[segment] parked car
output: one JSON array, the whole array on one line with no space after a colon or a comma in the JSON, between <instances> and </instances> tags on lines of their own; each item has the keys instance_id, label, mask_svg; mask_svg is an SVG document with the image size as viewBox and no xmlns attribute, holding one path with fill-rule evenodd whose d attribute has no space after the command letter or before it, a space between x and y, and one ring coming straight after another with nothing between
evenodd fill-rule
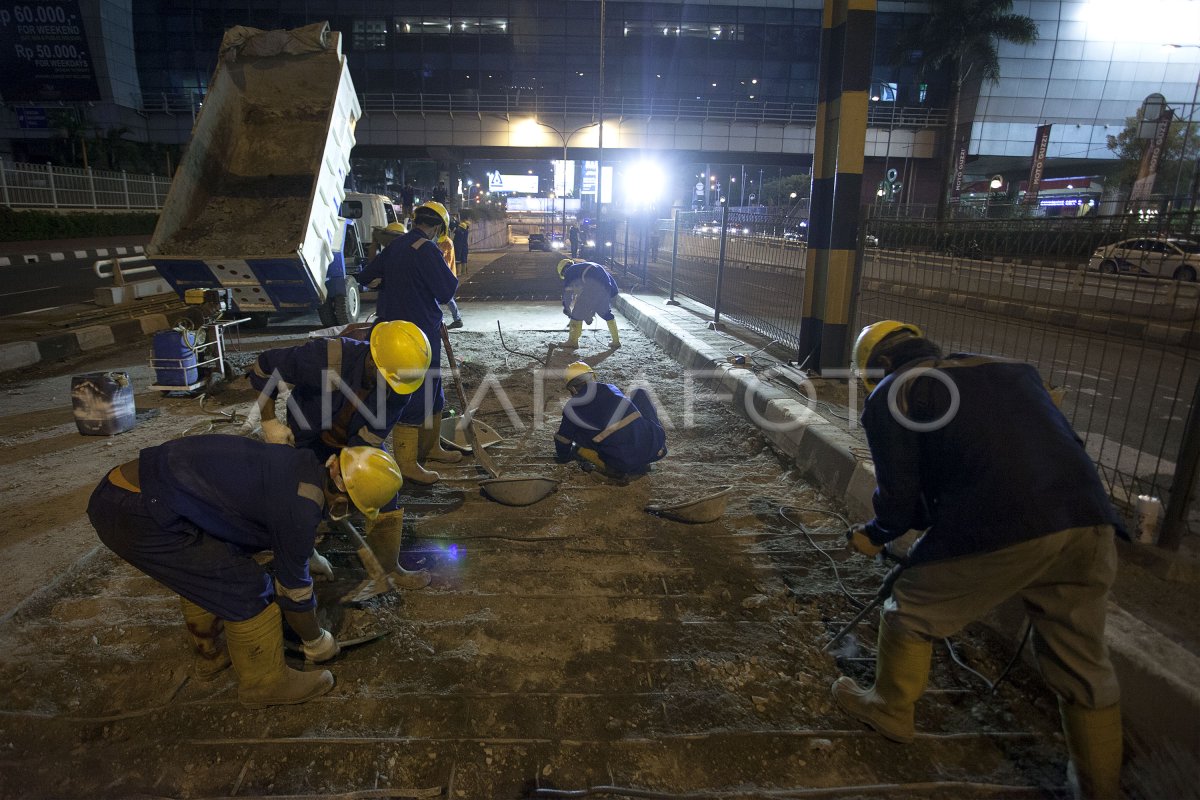
<instances>
[{"instance_id":1,"label":"parked car","mask_svg":"<svg viewBox=\"0 0 1200 800\"><path fill-rule=\"evenodd\" d=\"M721 224L719 220L701 221L694 225L692 231L693 235L710 236L720 236L721 232Z\"/></svg>"},{"instance_id":2,"label":"parked car","mask_svg":"<svg viewBox=\"0 0 1200 800\"><path fill-rule=\"evenodd\" d=\"M1187 239L1171 237L1149 236L1125 240L1098 248L1089 261L1089 268L1103 273L1112 274L1128 273L1171 278L1183 281L1195 282L1200 271L1200 243Z\"/></svg>"},{"instance_id":3,"label":"parked car","mask_svg":"<svg viewBox=\"0 0 1200 800\"><path fill-rule=\"evenodd\" d=\"M879 241L877 236L873 234L865 234L864 240L865 246L875 248L879 247Z\"/></svg>"},{"instance_id":4,"label":"parked car","mask_svg":"<svg viewBox=\"0 0 1200 800\"><path fill-rule=\"evenodd\" d=\"M551 246L544 233L531 233L528 237L528 247L529 251L533 251L537 250L547 252L551 252Z\"/></svg>"},{"instance_id":5,"label":"parked car","mask_svg":"<svg viewBox=\"0 0 1200 800\"><path fill-rule=\"evenodd\" d=\"M807 228L787 228L783 234L783 240L786 242L791 242L800 243L806 241Z\"/></svg>"}]
</instances>

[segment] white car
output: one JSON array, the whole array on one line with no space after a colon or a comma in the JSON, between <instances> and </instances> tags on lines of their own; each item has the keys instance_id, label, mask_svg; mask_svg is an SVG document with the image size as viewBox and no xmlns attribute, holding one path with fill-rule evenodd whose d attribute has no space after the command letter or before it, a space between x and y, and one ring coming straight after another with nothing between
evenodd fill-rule
<instances>
[{"instance_id":1,"label":"white car","mask_svg":"<svg viewBox=\"0 0 1200 800\"><path fill-rule=\"evenodd\" d=\"M1171 278L1183 281L1195 282L1200 271L1200 243L1182 238L1149 236L1125 240L1099 248L1093 254L1089 262L1089 268L1103 273L1112 274L1128 273Z\"/></svg>"}]
</instances>

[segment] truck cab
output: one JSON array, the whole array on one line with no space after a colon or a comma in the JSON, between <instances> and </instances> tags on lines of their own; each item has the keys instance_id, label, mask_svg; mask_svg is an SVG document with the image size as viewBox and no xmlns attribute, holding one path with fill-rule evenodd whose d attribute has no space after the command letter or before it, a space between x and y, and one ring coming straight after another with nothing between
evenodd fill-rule
<instances>
[{"instance_id":1,"label":"truck cab","mask_svg":"<svg viewBox=\"0 0 1200 800\"><path fill-rule=\"evenodd\" d=\"M353 220L365 252L370 254L376 241L374 230L378 228L386 228L388 224L400 221L400 216L394 203L386 195L347 192L340 208L340 215L344 218Z\"/></svg>"}]
</instances>

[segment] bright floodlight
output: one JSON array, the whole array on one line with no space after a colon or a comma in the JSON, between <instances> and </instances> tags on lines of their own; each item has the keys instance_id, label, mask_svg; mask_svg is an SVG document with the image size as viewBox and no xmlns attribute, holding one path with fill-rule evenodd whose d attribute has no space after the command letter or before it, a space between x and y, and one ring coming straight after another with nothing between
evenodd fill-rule
<instances>
[{"instance_id":1,"label":"bright floodlight","mask_svg":"<svg viewBox=\"0 0 1200 800\"><path fill-rule=\"evenodd\" d=\"M665 174L658 163L643 160L636 163L624 172L624 195L629 206L635 208L654 206L664 193L666 182Z\"/></svg>"}]
</instances>

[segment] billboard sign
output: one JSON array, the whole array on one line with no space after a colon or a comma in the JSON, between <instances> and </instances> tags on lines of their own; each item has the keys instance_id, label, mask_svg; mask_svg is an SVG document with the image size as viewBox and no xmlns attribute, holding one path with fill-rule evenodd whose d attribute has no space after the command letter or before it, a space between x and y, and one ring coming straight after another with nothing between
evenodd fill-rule
<instances>
[{"instance_id":1,"label":"billboard sign","mask_svg":"<svg viewBox=\"0 0 1200 800\"><path fill-rule=\"evenodd\" d=\"M497 170L488 173L488 187L490 192L511 194L515 193L528 194L538 194L538 175L523 175L503 174Z\"/></svg>"},{"instance_id":2,"label":"billboard sign","mask_svg":"<svg viewBox=\"0 0 1200 800\"><path fill-rule=\"evenodd\" d=\"M94 72L91 54L77 0L57 0L53 2L16 2L0 0L0 92L7 102L32 101L93 101L101 99Z\"/></svg>"},{"instance_id":3,"label":"billboard sign","mask_svg":"<svg viewBox=\"0 0 1200 800\"><path fill-rule=\"evenodd\" d=\"M1036 130L1035 140L1029 177L1027 184L1027 191L1023 199L1024 204L1037 205L1039 191L1042 180L1052 124L1040 125Z\"/></svg>"}]
</instances>

